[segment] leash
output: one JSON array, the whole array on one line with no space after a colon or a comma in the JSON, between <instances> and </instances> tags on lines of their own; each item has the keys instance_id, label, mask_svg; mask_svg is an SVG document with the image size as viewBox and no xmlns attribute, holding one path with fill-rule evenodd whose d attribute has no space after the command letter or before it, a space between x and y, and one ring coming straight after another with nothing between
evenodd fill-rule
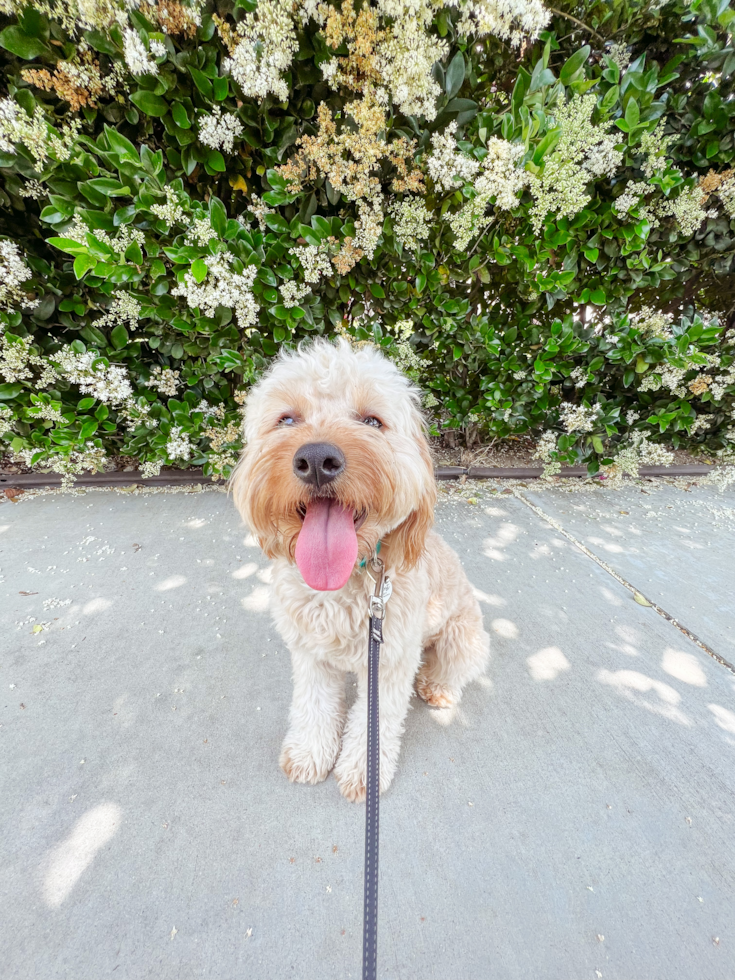
<instances>
[{"instance_id":1,"label":"leash","mask_svg":"<svg viewBox=\"0 0 735 980\"><path fill-rule=\"evenodd\" d=\"M380 756L379 739L379 668L380 648L383 641L382 626L385 613L385 605L392 592L392 586L385 572L385 566L376 553L368 562L376 574L375 578L368 573L375 583L375 592L370 596L369 609L368 687L366 805L364 887L363 980L377 980L377 924L378 902Z\"/></svg>"}]
</instances>

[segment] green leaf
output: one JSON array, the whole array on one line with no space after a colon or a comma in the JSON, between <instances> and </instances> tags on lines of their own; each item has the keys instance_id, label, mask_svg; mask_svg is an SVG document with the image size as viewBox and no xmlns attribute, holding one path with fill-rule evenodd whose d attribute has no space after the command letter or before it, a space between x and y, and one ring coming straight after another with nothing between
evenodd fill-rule
<instances>
[{"instance_id":1,"label":"green leaf","mask_svg":"<svg viewBox=\"0 0 735 980\"><path fill-rule=\"evenodd\" d=\"M574 77L588 59L591 51L590 45L586 45L574 53L565 63L562 67L559 73L559 79L565 86L570 84Z\"/></svg>"},{"instance_id":2,"label":"green leaf","mask_svg":"<svg viewBox=\"0 0 735 980\"><path fill-rule=\"evenodd\" d=\"M52 237L47 240L49 244L53 245L61 250L73 255L84 254L88 252L87 244L83 244L74 240L62 237Z\"/></svg>"},{"instance_id":3,"label":"green leaf","mask_svg":"<svg viewBox=\"0 0 735 980\"><path fill-rule=\"evenodd\" d=\"M212 80L213 93L216 101L223 101L229 95L229 82L227 77L217 77Z\"/></svg>"},{"instance_id":4,"label":"green leaf","mask_svg":"<svg viewBox=\"0 0 735 980\"><path fill-rule=\"evenodd\" d=\"M207 157L207 164L214 172L225 172L226 166L223 155L217 150L211 150Z\"/></svg>"},{"instance_id":5,"label":"green leaf","mask_svg":"<svg viewBox=\"0 0 735 980\"><path fill-rule=\"evenodd\" d=\"M634 98L629 98L625 112L625 121L630 130L634 129L638 125L640 117L640 113L638 105Z\"/></svg>"},{"instance_id":6,"label":"green leaf","mask_svg":"<svg viewBox=\"0 0 735 980\"><path fill-rule=\"evenodd\" d=\"M191 126L191 122L184 106L179 102L174 102L171 107L171 114L177 126L183 129L188 130Z\"/></svg>"},{"instance_id":7,"label":"green leaf","mask_svg":"<svg viewBox=\"0 0 735 980\"><path fill-rule=\"evenodd\" d=\"M379 283L371 282L369 287L371 292L374 297L379 298L385 298L385 292L383 288Z\"/></svg>"},{"instance_id":8,"label":"green leaf","mask_svg":"<svg viewBox=\"0 0 735 980\"><path fill-rule=\"evenodd\" d=\"M79 254L74 261L74 273L77 279L82 279L88 270L97 265L97 259L90 255L85 253L86 254Z\"/></svg>"},{"instance_id":9,"label":"green leaf","mask_svg":"<svg viewBox=\"0 0 735 980\"><path fill-rule=\"evenodd\" d=\"M204 260L200 258L193 262L191 268L191 273L196 282L199 283L203 282L208 273L208 268Z\"/></svg>"},{"instance_id":10,"label":"green leaf","mask_svg":"<svg viewBox=\"0 0 735 980\"><path fill-rule=\"evenodd\" d=\"M445 89L448 100L453 99L461 88L465 78L465 62L462 52L457 52L447 68L445 83Z\"/></svg>"},{"instance_id":11,"label":"green leaf","mask_svg":"<svg viewBox=\"0 0 735 980\"><path fill-rule=\"evenodd\" d=\"M14 398L23 391L23 386L18 383L8 383L4 384L0 384L0 400L9 400Z\"/></svg>"},{"instance_id":12,"label":"green leaf","mask_svg":"<svg viewBox=\"0 0 735 980\"><path fill-rule=\"evenodd\" d=\"M111 339L114 347L119 350L123 349L128 344L129 338L128 332L124 325L118 324L111 330Z\"/></svg>"},{"instance_id":13,"label":"green leaf","mask_svg":"<svg viewBox=\"0 0 735 980\"><path fill-rule=\"evenodd\" d=\"M219 237L224 237L227 227L227 214L223 203L218 197L212 196L209 201L210 221L212 227Z\"/></svg>"},{"instance_id":14,"label":"green leaf","mask_svg":"<svg viewBox=\"0 0 735 980\"><path fill-rule=\"evenodd\" d=\"M592 437L592 443L594 448L597 453L601 454L604 452L604 448L603 443L600 437L596 435Z\"/></svg>"},{"instance_id":15,"label":"green leaf","mask_svg":"<svg viewBox=\"0 0 735 980\"><path fill-rule=\"evenodd\" d=\"M271 214L267 214L264 219L267 227L272 230L280 234L289 233L290 229L289 223L280 214L275 213Z\"/></svg>"},{"instance_id":16,"label":"green leaf","mask_svg":"<svg viewBox=\"0 0 735 980\"><path fill-rule=\"evenodd\" d=\"M0 34L0 46L21 58L30 61L49 51L47 46L40 40L25 33L20 26L16 24L6 27Z\"/></svg>"},{"instance_id":17,"label":"green leaf","mask_svg":"<svg viewBox=\"0 0 735 980\"><path fill-rule=\"evenodd\" d=\"M602 288L598 288L590 292L590 301L594 304L600 306L604 306L607 302L607 298L605 293Z\"/></svg>"},{"instance_id":18,"label":"green leaf","mask_svg":"<svg viewBox=\"0 0 735 980\"><path fill-rule=\"evenodd\" d=\"M77 402L77 410L82 412L86 411L94 405L96 400L94 397L86 397Z\"/></svg>"},{"instance_id":19,"label":"green leaf","mask_svg":"<svg viewBox=\"0 0 735 980\"><path fill-rule=\"evenodd\" d=\"M163 98L145 90L138 90L130 95L130 101L146 115L154 117L163 117L169 112L169 105Z\"/></svg>"},{"instance_id":20,"label":"green leaf","mask_svg":"<svg viewBox=\"0 0 735 980\"><path fill-rule=\"evenodd\" d=\"M211 100L213 96L213 89L212 82L198 69L190 65L189 64L188 69L197 88L205 98Z\"/></svg>"}]
</instances>

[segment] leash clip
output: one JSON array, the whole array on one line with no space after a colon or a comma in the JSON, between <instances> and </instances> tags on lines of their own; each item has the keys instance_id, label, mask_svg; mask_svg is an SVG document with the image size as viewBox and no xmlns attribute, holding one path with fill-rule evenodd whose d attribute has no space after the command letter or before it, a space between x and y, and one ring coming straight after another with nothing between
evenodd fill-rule
<instances>
[{"instance_id":1,"label":"leash clip","mask_svg":"<svg viewBox=\"0 0 735 980\"><path fill-rule=\"evenodd\" d=\"M368 561L366 567L367 574L375 584L375 589L369 600L369 610L371 618L382 620L385 614L385 605L392 593L392 586L390 579L386 576L384 563L377 555L373 555ZM370 573L370 566L375 573L375 577Z\"/></svg>"}]
</instances>

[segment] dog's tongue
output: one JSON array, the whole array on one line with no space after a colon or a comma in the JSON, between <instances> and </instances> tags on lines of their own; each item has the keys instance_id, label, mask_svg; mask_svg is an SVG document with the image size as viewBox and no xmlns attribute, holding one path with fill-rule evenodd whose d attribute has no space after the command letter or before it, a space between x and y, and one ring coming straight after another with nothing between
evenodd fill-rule
<instances>
[{"instance_id":1,"label":"dog's tongue","mask_svg":"<svg viewBox=\"0 0 735 980\"><path fill-rule=\"evenodd\" d=\"M347 583L357 558L358 546L352 511L331 499L318 499L309 503L300 533L298 537L295 552L296 563L306 583L315 590L326 591L338 590Z\"/></svg>"}]
</instances>

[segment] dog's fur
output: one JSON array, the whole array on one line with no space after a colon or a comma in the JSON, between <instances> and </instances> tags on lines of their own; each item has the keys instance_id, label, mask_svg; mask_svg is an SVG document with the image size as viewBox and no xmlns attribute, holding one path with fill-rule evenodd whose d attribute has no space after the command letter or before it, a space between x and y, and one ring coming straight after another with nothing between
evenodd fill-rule
<instances>
[{"instance_id":1,"label":"dog's fur","mask_svg":"<svg viewBox=\"0 0 735 980\"><path fill-rule=\"evenodd\" d=\"M483 672L490 648L480 609L456 554L431 528L436 497L435 479L417 392L393 364L372 347L352 348L344 339L336 344L323 341L281 356L247 398L245 427L246 447L231 481L235 503L266 555L273 559L273 610L276 626L291 651L294 687L289 726L279 762L289 780L314 784L324 779L333 768L342 795L353 801L364 800L366 764L367 632L368 600L374 585L358 561L373 554L377 541L394 589L386 608L380 666L380 790L386 791L396 771L404 722L414 686L428 704L445 708L459 701L463 687ZM356 513L368 512L358 531L359 558L348 583L338 591L316 591L307 586L294 562L295 544L302 525L302 509L313 493L328 493ZM320 491L303 483L292 472L295 451L309 442L328 442L340 447L347 463L343 473ZM343 673L356 672L359 694L348 715L345 709ZM377 416L383 428L364 424L364 418ZM293 417L295 424L278 424L285 415Z\"/></svg>"}]
</instances>

